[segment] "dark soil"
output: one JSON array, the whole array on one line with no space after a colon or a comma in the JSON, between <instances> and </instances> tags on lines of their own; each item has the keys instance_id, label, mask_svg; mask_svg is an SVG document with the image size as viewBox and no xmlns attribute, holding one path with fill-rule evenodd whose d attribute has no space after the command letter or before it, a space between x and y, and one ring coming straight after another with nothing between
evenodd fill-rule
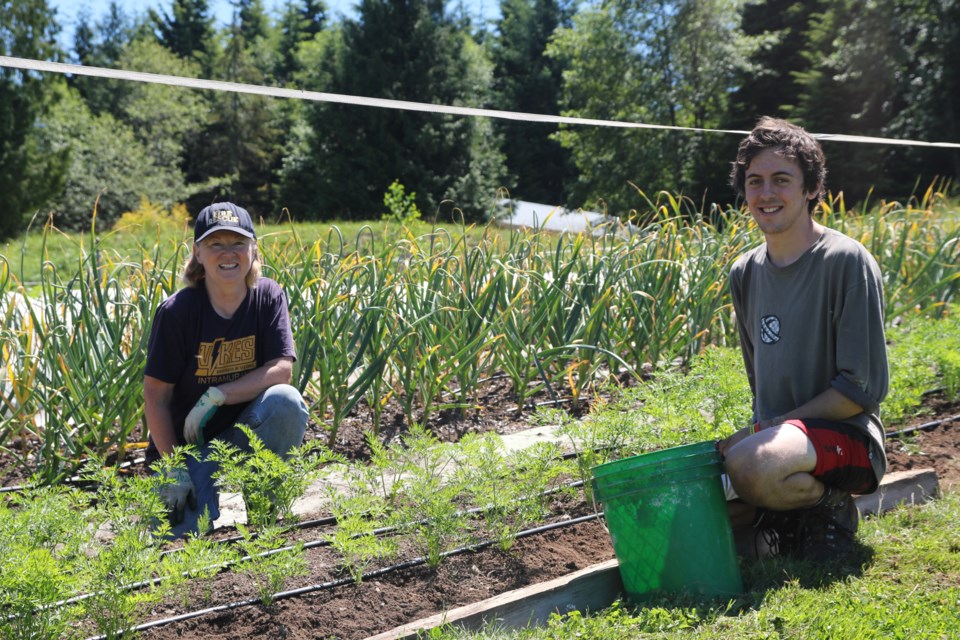
<instances>
[{"instance_id":1,"label":"dark soil","mask_svg":"<svg viewBox=\"0 0 960 640\"><path fill-rule=\"evenodd\" d=\"M504 552L494 547L447 557L436 570L423 566L392 572L355 584L336 570L337 557L328 547L306 551L310 566L310 576L293 580L285 589L292 589L342 580L347 584L277 601L270 606L255 604L170 624L144 631L143 638L154 640L173 638L286 638L293 639L322 638L361 639L451 608L480 601L501 593L561 576L612 558L613 553L608 534L599 519L516 540L511 550ZM218 577L209 600L204 601L199 589L194 589L193 610L256 597L255 587L247 576L227 571ZM183 613L179 603L169 603L154 610L150 618L165 618Z\"/></svg>"},{"instance_id":2,"label":"dark soil","mask_svg":"<svg viewBox=\"0 0 960 640\"><path fill-rule=\"evenodd\" d=\"M923 415L889 431L896 432L916 429L916 430L889 438L887 444L888 470L897 471L926 468L932 468L936 470L941 491L960 489L960 402L946 402L938 396L934 395L927 398Z\"/></svg>"},{"instance_id":3,"label":"dark soil","mask_svg":"<svg viewBox=\"0 0 960 640\"><path fill-rule=\"evenodd\" d=\"M421 567L391 574L356 585L352 584L318 593L281 600L268 607L253 605L168 625L144 632L144 637L153 640L173 638L365 638L406 623L531 584L557 577L614 557L608 534L599 521L590 522L519 540L508 553L491 548L446 559L437 570ZM942 491L956 487L960 481L960 403L944 403L934 396L927 400L927 414L895 430L921 427L942 420L940 425L893 438L888 442L890 471L933 467L937 472ZM194 609L256 597L251 581L243 575L223 574L214 588L213 603L195 602ZM331 570L337 559L328 551L309 551L311 575L296 582L293 586L317 584L343 576ZM501 412L490 411L495 426L478 417L471 420L466 430L515 430L524 426L521 420ZM553 508L561 519L590 512L588 506L558 502ZM451 421L450 432L462 436L463 425ZM174 608L154 612L159 616L169 616L180 611ZM350 434L350 427L340 433Z\"/></svg>"}]
</instances>

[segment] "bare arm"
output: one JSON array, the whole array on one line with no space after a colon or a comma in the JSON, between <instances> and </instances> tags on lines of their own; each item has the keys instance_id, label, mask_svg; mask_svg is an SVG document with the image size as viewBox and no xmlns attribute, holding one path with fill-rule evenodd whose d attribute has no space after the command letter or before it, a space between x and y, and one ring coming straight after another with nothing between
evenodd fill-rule
<instances>
[{"instance_id":1,"label":"bare arm","mask_svg":"<svg viewBox=\"0 0 960 640\"><path fill-rule=\"evenodd\" d=\"M174 391L174 385L146 375L144 381L145 416L148 430L156 447L161 455L170 454L177 443L176 435L170 408Z\"/></svg>"},{"instance_id":2,"label":"bare arm","mask_svg":"<svg viewBox=\"0 0 960 640\"><path fill-rule=\"evenodd\" d=\"M863 408L832 387L800 406L782 415L761 421L757 424L758 430L778 424L790 419L799 419L816 418L836 421L840 421L863 412ZM735 444L754 433L753 425L744 428L718 442L717 446L722 456Z\"/></svg>"},{"instance_id":3,"label":"bare arm","mask_svg":"<svg viewBox=\"0 0 960 640\"><path fill-rule=\"evenodd\" d=\"M781 423L786 420L793 419L816 418L835 421L840 421L863 412L863 407L848 398L834 388L830 387L804 404L780 416L761 421L759 424L761 428Z\"/></svg>"},{"instance_id":4,"label":"bare arm","mask_svg":"<svg viewBox=\"0 0 960 640\"><path fill-rule=\"evenodd\" d=\"M177 442L176 432L170 409L174 392L174 385L146 375L144 381L145 414L148 430L160 454L165 455L171 453ZM288 384L292 377L292 359L284 357L275 359L233 381L217 386L225 396L225 404L236 404L249 401L257 397L262 391L277 384Z\"/></svg>"}]
</instances>

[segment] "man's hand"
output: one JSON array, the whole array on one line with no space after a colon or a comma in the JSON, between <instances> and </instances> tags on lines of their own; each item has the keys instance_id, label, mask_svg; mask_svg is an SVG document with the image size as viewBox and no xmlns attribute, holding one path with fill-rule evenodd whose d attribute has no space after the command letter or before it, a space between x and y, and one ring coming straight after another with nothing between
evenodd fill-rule
<instances>
[{"instance_id":1,"label":"man's hand","mask_svg":"<svg viewBox=\"0 0 960 640\"><path fill-rule=\"evenodd\" d=\"M725 458L727 451L733 446L754 433L755 428L752 425L741 429L726 438L722 439L717 442L717 448L720 454L721 459Z\"/></svg>"},{"instance_id":2,"label":"man's hand","mask_svg":"<svg viewBox=\"0 0 960 640\"><path fill-rule=\"evenodd\" d=\"M204 445L203 429L218 408L224 404L225 396L217 387L209 387L197 402L186 417L184 425L184 436L188 444L195 444L200 447Z\"/></svg>"},{"instance_id":3,"label":"man's hand","mask_svg":"<svg viewBox=\"0 0 960 640\"><path fill-rule=\"evenodd\" d=\"M196 492L188 471L182 467L169 470L164 473L168 481L159 487L159 496L167 509L171 526L175 526L183 521L186 506L192 509L197 509Z\"/></svg>"}]
</instances>

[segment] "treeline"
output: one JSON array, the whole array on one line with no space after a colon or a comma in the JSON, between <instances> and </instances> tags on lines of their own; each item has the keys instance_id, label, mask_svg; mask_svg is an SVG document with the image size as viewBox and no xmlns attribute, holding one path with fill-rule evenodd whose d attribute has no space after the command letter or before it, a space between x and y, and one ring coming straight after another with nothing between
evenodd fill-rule
<instances>
[{"instance_id":1,"label":"treeline","mask_svg":"<svg viewBox=\"0 0 960 640\"><path fill-rule=\"evenodd\" d=\"M499 20L479 25L458 3L441 0L359 0L354 18L335 19L321 0L288 0L273 14L258 0L233 0L230 24L216 26L207 0L168 0L166 8L131 15L115 1L103 16L81 15L69 51L56 45L61 26L47 0L0 1L0 54L165 74L400 100L708 129L749 129L761 114L786 116L815 132L960 142L960 3L956 0L771 0L755 2L740 0L501 0ZM702 203L732 201L725 177L739 137L730 134L539 124L269 98L0 68L0 192L6 196L0 215L0 238L20 231L26 217L51 212L61 228L84 228L99 197L97 224L107 225L144 198L162 205L186 201L192 211L218 197L244 203L256 216L274 220L288 212L296 220L368 218L382 214L384 193L396 180L414 194L418 208L430 217L483 219L501 187L516 198L631 216L664 189ZM936 179L960 176L960 154L956 149L828 142L829 188L856 202L869 194L902 199Z\"/></svg>"}]
</instances>

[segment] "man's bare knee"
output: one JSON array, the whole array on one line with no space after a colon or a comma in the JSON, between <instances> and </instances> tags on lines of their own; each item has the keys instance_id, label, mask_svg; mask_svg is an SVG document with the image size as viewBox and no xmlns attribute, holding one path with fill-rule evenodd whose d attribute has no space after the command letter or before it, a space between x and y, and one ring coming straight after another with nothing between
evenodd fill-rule
<instances>
[{"instance_id":1,"label":"man's bare knee","mask_svg":"<svg viewBox=\"0 0 960 640\"><path fill-rule=\"evenodd\" d=\"M765 481L763 474L759 473L759 466L751 451L738 447L731 451L726 457L725 466L731 482L739 497L753 506L766 506L762 503L765 494L769 489Z\"/></svg>"}]
</instances>

